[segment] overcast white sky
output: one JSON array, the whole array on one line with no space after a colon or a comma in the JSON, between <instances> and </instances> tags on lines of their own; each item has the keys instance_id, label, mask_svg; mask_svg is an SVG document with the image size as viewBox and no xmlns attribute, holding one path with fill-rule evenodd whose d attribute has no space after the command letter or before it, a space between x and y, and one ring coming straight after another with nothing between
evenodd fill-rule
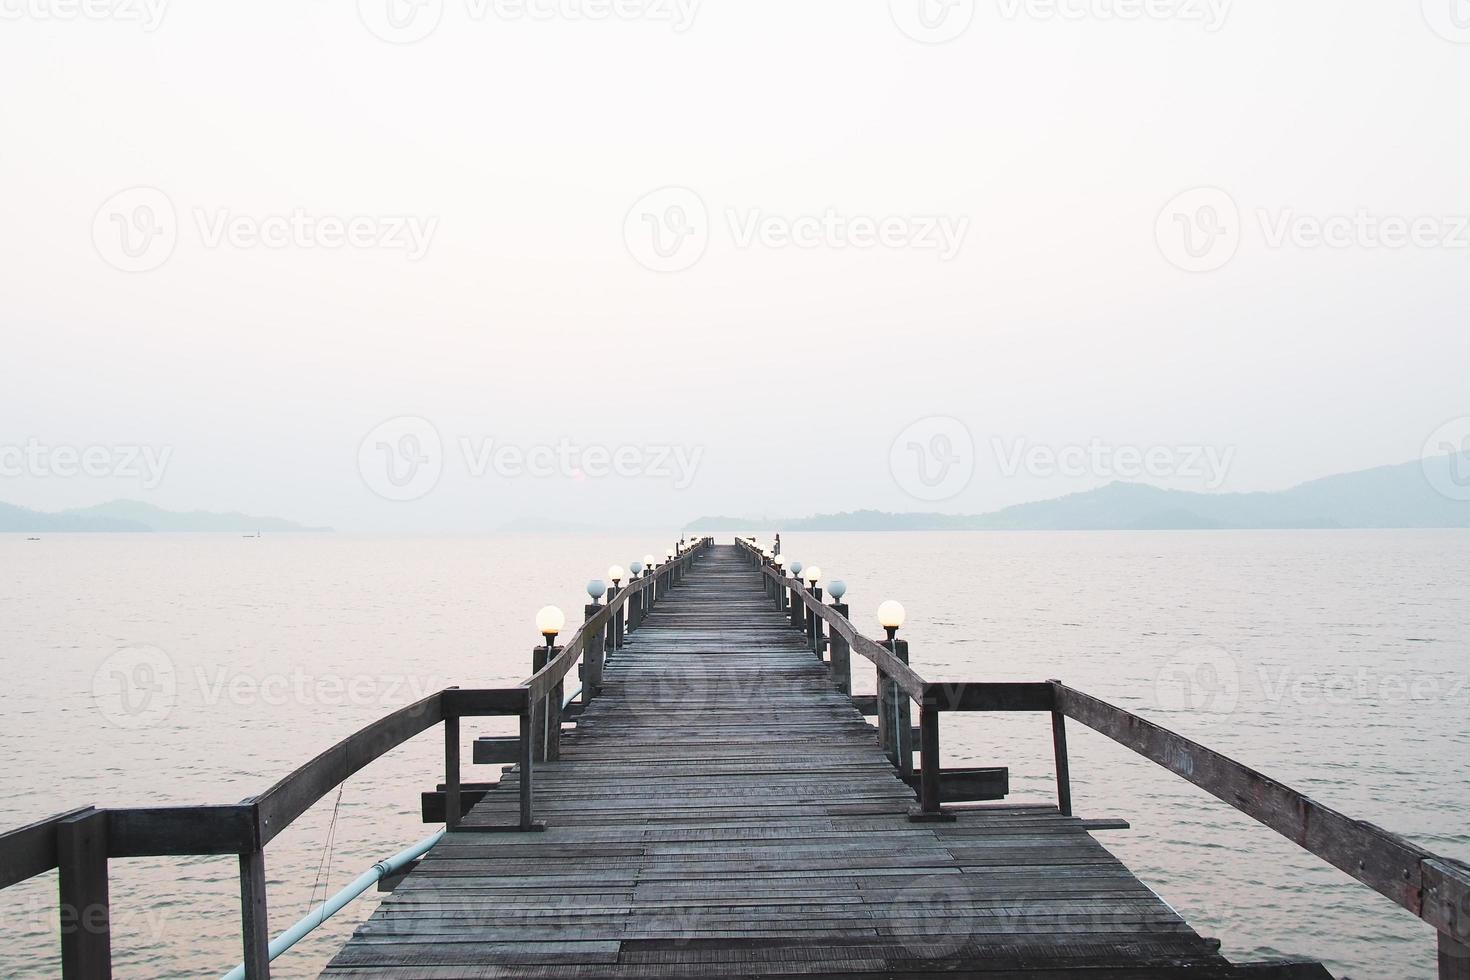
<instances>
[{"instance_id":1,"label":"overcast white sky","mask_svg":"<svg viewBox=\"0 0 1470 980\"><path fill-rule=\"evenodd\" d=\"M1396 3L1152 0L1140 18L1104 0L978 2L811 0L619 0L609 17L567 0L489 0L215 2L0 0L0 446L30 448L1 459L0 500L52 510L130 495L170 508L237 509L354 529L484 529L530 515L626 526L676 525L703 513L794 514L866 507L976 512L1128 477L1132 452L1155 455L1156 483L1205 489L1273 489L1325 474L1415 458L1441 424L1466 415L1469 288L1470 8L1453 0ZM55 447L103 447L112 462L72 477ZM131 446L168 456L156 480L125 466ZM519 471L499 445L529 451L541 477ZM612 476L586 447L626 448ZM1413 219L1411 243L1385 247ZM1319 225L1337 244L1313 245Z\"/></svg>"}]
</instances>

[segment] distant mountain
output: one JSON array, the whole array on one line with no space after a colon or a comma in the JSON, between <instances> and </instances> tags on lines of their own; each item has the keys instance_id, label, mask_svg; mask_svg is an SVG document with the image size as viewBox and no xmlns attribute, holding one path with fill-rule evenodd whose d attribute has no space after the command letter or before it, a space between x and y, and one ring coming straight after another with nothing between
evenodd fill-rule
<instances>
[{"instance_id":1,"label":"distant mountain","mask_svg":"<svg viewBox=\"0 0 1470 980\"><path fill-rule=\"evenodd\" d=\"M147 526L134 522L96 517L90 518L71 512L45 513L0 502L0 532L12 533L19 532L47 532L52 533L75 532L145 532L151 530Z\"/></svg>"},{"instance_id":2,"label":"distant mountain","mask_svg":"<svg viewBox=\"0 0 1470 980\"><path fill-rule=\"evenodd\" d=\"M1321 528L1470 528L1470 501L1455 499L1436 488L1465 488L1464 496L1470 496L1470 468L1463 457L1445 456L1323 478L1279 492L1213 494L1170 490L1139 484L1117 482L1093 490L1007 508L988 514L971 516L924 513L897 514L875 511L833 514L786 521L701 518L687 529L704 532L767 528L795 531L997 530L1312 529Z\"/></svg>"},{"instance_id":3,"label":"distant mountain","mask_svg":"<svg viewBox=\"0 0 1470 980\"><path fill-rule=\"evenodd\" d=\"M50 513L0 503L0 532L54 533L75 532L229 532L233 533L276 532L323 532L331 529L307 527L281 518L251 516L237 513L183 512L167 511L139 501L120 500L90 507Z\"/></svg>"}]
</instances>

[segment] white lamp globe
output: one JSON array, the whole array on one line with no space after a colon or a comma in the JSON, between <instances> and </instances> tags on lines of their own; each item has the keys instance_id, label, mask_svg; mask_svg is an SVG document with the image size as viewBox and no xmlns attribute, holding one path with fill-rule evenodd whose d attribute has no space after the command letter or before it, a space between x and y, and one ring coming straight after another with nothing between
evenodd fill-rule
<instances>
[{"instance_id":1,"label":"white lamp globe","mask_svg":"<svg viewBox=\"0 0 1470 980\"><path fill-rule=\"evenodd\" d=\"M847 588L843 580L834 580L828 584L828 595L835 601L840 601L847 591Z\"/></svg>"},{"instance_id":2,"label":"white lamp globe","mask_svg":"<svg viewBox=\"0 0 1470 980\"><path fill-rule=\"evenodd\" d=\"M608 579L616 583L621 582L626 576L623 568L618 565L613 565L608 568L607 575Z\"/></svg>"},{"instance_id":3,"label":"white lamp globe","mask_svg":"<svg viewBox=\"0 0 1470 980\"><path fill-rule=\"evenodd\" d=\"M896 629L901 627L905 621L906 613L902 604L893 600L889 600L882 603L878 609L878 623L886 629Z\"/></svg>"},{"instance_id":4,"label":"white lamp globe","mask_svg":"<svg viewBox=\"0 0 1470 980\"><path fill-rule=\"evenodd\" d=\"M657 566L657 562L655 558L652 554L646 554L643 559L644 567L651 569Z\"/></svg>"},{"instance_id":5,"label":"white lamp globe","mask_svg":"<svg viewBox=\"0 0 1470 980\"><path fill-rule=\"evenodd\" d=\"M603 580L596 579L589 581L587 587L587 594L595 601L599 599L606 593L607 588Z\"/></svg>"},{"instance_id":6,"label":"white lamp globe","mask_svg":"<svg viewBox=\"0 0 1470 980\"><path fill-rule=\"evenodd\" d=\"M557 606L545 606L536 615L536 626L538 631L549 640L560 633L565 624L565 615Z\"/></svg>"},{"instance_id":7,"label":"white lamp globe","mask_svg":"<svg viewBox=\"0 0 1470 980\"><path fill-rule=\"evenodd\" d=\"M799 578L804 567L802 562L796 561L792 561L787 564L794 576Z\"/></svg>"},{"instance_id":8,"label":"white lamp globe","mask_svg":"<svg viewBox=\"0 0 1470 980\"><path fill-rule=\"evenodd\" d=\"M670 560L674 558L676 553L674 548L670 548L666 550L666 558Z\"/></svg>"},{"instance_id":9,"label":"white lamp globe","mask_svg":"<svg viewBox=\"0 0 1470 980\"><path fill-rule=\"evenodd\" d=\"M819 566L812 565L805 568L804 573L805 578L808 584L813 587L817 585L821 578L821 570Z\"/></svg>"},{"instance_id":10,"label":"white lamp globe","mask_svg":"<svg viewBox=\"0 0 1470 980\"><path fill-rule=\"evenodd\" d=\"M785 564L785 557L778 555L773 559L775 565L779 568L784 568Z\"/></svg>"},{"instance_id":11,"label":"white lamp globe","mask_svg":"<svg viewBox=\"0 0 1470 980\"><path fill-rule=\"evenodd\" d=\"M644 569L643 563L639 561L634 561L630 564L630 568L634 576L640 575Z\"/></svg>"}]
</instances>

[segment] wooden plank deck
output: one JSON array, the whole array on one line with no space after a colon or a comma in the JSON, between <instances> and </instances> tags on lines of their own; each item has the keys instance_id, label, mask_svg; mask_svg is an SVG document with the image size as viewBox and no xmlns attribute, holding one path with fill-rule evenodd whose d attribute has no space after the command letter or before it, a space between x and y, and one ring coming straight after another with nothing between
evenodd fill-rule
<instances>
[{"instance_id":1,"label":"wooden plank deck","mask_svg":"<svg viewBox=\"0 0 1470 980\"><path fill-rule=\"evenodd\" d=\"M954 824L918 824L906 818L916 800L879 750L874 729L829 681L825 668L765 597L756 572L730 547L716 547L681 587L660 602L606 668L603 692L562 738L561 760L536 767L536 814L550 825L544 833L486 834L473 828L516 822L517 772L513 771L408 875L321 974L333 980L356 978L914 976L940 973L991 978L1124 978L1328 977L1314 964L1233 966L1090 835L1077 820L1043 805L990 805L959 810Z\"/></svg>"}]
</instances>

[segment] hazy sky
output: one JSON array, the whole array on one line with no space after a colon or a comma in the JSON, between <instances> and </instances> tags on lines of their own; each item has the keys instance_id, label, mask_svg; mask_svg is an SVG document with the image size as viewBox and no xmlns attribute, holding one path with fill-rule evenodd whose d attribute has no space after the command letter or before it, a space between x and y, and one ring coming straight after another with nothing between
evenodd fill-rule
<instances>
[{"instance_id":1,"label":"hazy sky","mask_svg":"<svg viewBox=\"0 0 1470 980\"><path fill-rule=\"evenodd\" d=\"M487 529L530 514L616 526L676 525L703 513L790 514L866 507L974 512L1130 477L1199 489L1272 489L1324 474L1416 458L1440 425L1468 415L1470 148L1470 7L1455 0L1398 3L1022 0L802 0L390 0L229 4L143 0L0 0L0 500L49 509L131 495L171 508L237 509L354 529Z\"/></svg>"}]
</instances>

